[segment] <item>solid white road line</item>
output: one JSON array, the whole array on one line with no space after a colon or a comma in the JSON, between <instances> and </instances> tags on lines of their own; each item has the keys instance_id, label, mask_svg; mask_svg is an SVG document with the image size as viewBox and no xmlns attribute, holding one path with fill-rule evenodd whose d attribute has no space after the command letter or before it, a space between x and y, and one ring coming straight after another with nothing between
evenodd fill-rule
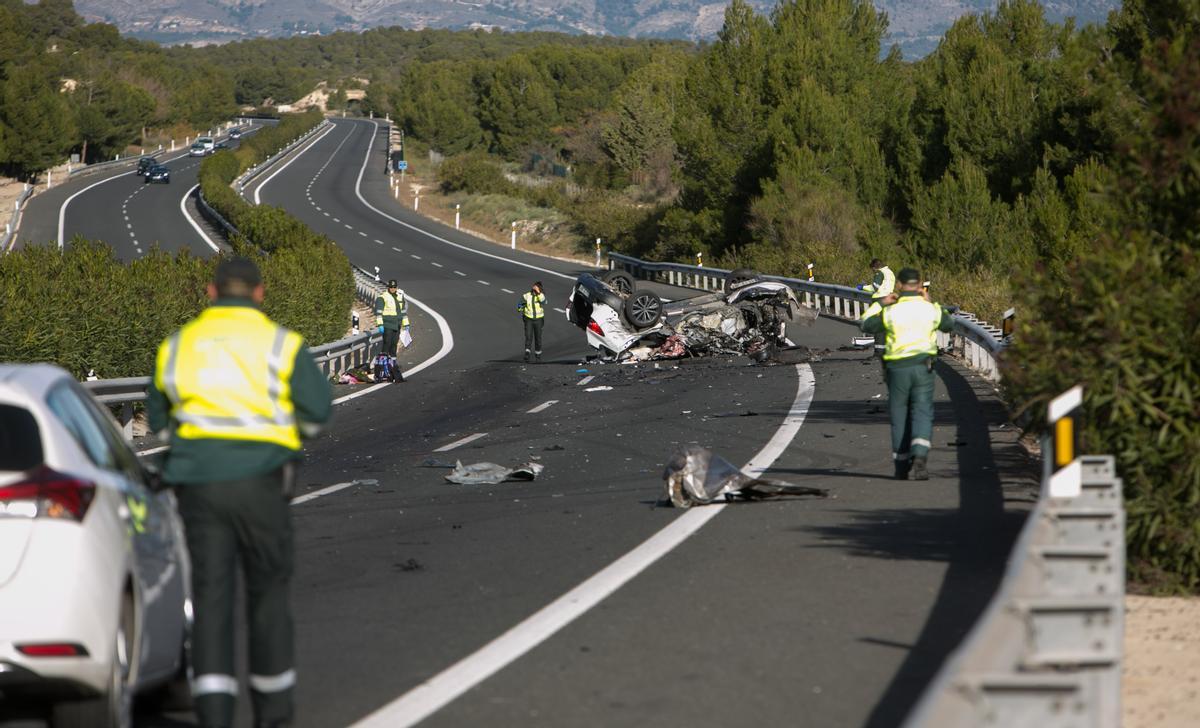
<instances>
[{"instance_id":1,"label":"solid white road line","mask_svg":"<svg viewBox=\"0 0 1200 728\"><path fill-rule=\"evenodd\" d=\"M469 443L481 438L487 435L487 433L474 433L474 434L467 436L436 449L432 452L445 452Z\"/></svg>"},{"instance_id":2,"label":"solid white road line","mask_svg":"<svg viewBox=\"0 0 1200 728\"><path fill-rule=\"evenodd\" d=\"M261 204L261 190L275 177L282 172L306 151L322 139L334 129L336 125L330 124L328 128L308 143L296 154L288 161L276 170L255 188L254 199L254 204L257 205ZM350 134L346 136L349 138Z\"/></svg>"},{"instance_id":3,"label":"solid white road line","mask_svg":"<svg viewBox=\"0 0 1200 728\"><path fill-rule=\"evenodd\" d=\"M315 499L350 487L358 483L360 481L350 481L329 486L295 498L291 501L290 505L295 506Z\"/></svg>"},{"instance_id":4,"label":"solid white road line","mask_svg":"<svg viewBox=\"0 0 1200 728\"><path fill-rule=\"evenodd\" d=\"M576 386L581 386L585 385L589 383L595 379L595 375L588 375L579 381Z\"/></svg>"},{"instance_id":5,"label":"solid white road line","mask_svg":"<svg viewBox=\"0 0 1200 728\"><path fill-rule=\"evenodd\" d=\"M186 201L189 195L199 187L198 183L188 190L181 199L180 204L180 209L183 216L207 245L215 252L219 253L221 248L210 238L200 226L188 213L186 206Z\"/></svg>"},{"instance_id":6,"label":"solid white road line","mask_svg":"<svg viewBox=\"0 0 1200 728\"><path fill-rule=\"evenodd\" d=\"M367 166L370 162L374 141L377 134L371 134L363 164L359 174L359 182L356 186L355 191L362 204L381 216L413 231L443 243L474 254L502 261L546 274L574 281L576 276L562 273L513 259L485 252L463 245L448 240L421 228L405 222L386 213L372 205L362 196L360 188L361 180Z\"/></svg>"},{"instance_id":7,"label":"solid white road line","mask_svg":"<svg viewBox=\"0 0 1200 728\"><path fill-rule=\"evenodd\" d=\"M558 403L558 400L550 400L534 407L526 412L529 414L532 414L541 412L547 409L554 404Z\"/></svg>"},{"instance_id":8,"label":"solid white road line","mask_svg":"<svg viewBox=\"0 0 1200 728\"><path fill-rule=\"evenodd\" d=\"M68 206L75 198L97 186L131 174L134 174L136 170L131 170L98 181L82 189L68 197L63 203L59 210L57 244L60 250L64 247L64 236L65 218ZM168 158L164 156L163 163L167 162L174 161L186 155L185 153L172 157Z\"/></svg>"},{"instance_id":9,"label":"solid white road line","mask_svg":"<svg viewBox=\"0 0 1200 728\"><path fill-rule=\"evenodd\" d=\"M406 728L422 721L534 648L595 606L680 544L723 510L725 505L719 503L690 509L634 549L559 598L470 655L354 724L350 728ZM802 425L811 404L815 389L815 379L809 364L796 365L798 377L798 390L788 414L770 441L744 467L745 473L756 477L769 467L788 446Z\"/></svg>"}]
</instances>

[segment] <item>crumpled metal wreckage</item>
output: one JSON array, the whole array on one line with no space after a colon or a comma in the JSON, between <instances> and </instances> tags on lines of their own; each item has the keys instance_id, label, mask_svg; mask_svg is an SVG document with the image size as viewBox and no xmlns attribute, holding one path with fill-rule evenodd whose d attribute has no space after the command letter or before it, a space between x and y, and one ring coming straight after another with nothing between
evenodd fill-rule
<instances>
[{"instance_id":1,"label":"crumpled metal wreckage","mask_svg":"<svg viewBox=\"0 0 1200 728\"><path fill-rule=\"evenodd\" d=\"M817 310L801 306L787 286L770 287L762 284L730 302L716 293L677 302L685 307L680 311L669 311L661 329L648 335L640 344L629 349L626 354L633 360L668 359L706 355L746 355L758 361L765 361L789 345L784 336L784 325L789 322L808 325L818 318Z\"/></svg>"},{"instance_id":2,"label":"crumpled metal wreckage","mask_svg":"<svg viewBox=\"0 0 1200 728\"><path fill-rule=\"evenodd\" d=\"M667 495L674 506L681 508L709 504L723 497L724 501L753 500L781 496L807 496L828 497L828 489L797 485L773 479L751 477L727 460L705 448L695 445L689 445L677 453L668 461L664 473Z\"/></svg>"},{"instance_id":3,"label":"crumpled metal wreckage","mask_svg":"<svg viewBox=\"0 0 1200 728\"><path fill-rule=\"evenodd\" d=\"M463 465L460 461L456 461L454 468L448 475L444 476L447 481L458 484L471 485L496 484L507 481L532 481L543 471L545 466L539 463L528 462L513 468L508 468L494 463L484 462Z\"/></svg>"}]
</instances>

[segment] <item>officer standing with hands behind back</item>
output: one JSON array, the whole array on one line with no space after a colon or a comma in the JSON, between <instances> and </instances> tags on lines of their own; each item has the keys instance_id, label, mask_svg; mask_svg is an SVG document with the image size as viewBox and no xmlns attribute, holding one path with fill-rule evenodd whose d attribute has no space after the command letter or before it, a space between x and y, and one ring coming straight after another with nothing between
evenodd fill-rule
<instances>
[{"instance_id":1,"label":"officer standing with hands behind back","mask_svg":"<svg viewBox=\"0 0 1200 728\"><path fill-rule=\"evenodd\" d=\"M191 560L194 609L191 658L193 699L201 727L232 727L238 684L235 667L235 590L239 560L244 576L249 638L249 680L256 727L281 728L293 721L293 690L296 680L289 592L294 560L290 506L295 465L301 456L301 438L314 436L331 415L331 387L299 335L274 323L259 309L265 294L257 266L245 257L221 260L207 292L213 304L160 345L147 402L150 429L169 433L169 447L162 480L175 488Z\"/></svg>"},{"instance_id":2,"label":"officer standing with hands behind back","mask_svg":"<svg viewBox=\"0 0 1200 728\"><path fill-rule=\"evenodd\" d=\"M524 326L524 340L525 344L524 357L525 362L530 362L531 350L537 362L541 362L542 348L542 331L544 323L545 306L546 298L543 292L542 283L538 281L533 283L531 290L523 294L521 301L516 308L522 315Z\"/></svg>"},{"instance_id":3,"label":"officer standing with hands behind back","mask_svg":"<svg viewBox=\"0 0 1200 728\"><path fill-rule=\"evenodd\" d=\"M927 457L931 446L934 384L933 366L938 352L936 333L952 331L953 319L945 309L929 300L928 293L922 291L920 272L912 268L904 268L898 274L899 290L880 299L881 307L862 321L862 331L871 334L885 334L886 346L883 357L888 389L893 458L896 479L928 480Z\"/></svg>"}]
</instances>

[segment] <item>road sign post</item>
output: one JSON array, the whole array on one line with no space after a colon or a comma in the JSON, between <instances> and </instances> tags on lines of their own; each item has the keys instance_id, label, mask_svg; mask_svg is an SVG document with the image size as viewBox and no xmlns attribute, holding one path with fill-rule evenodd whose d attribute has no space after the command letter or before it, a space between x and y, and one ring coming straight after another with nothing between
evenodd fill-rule
<instances>
[{"instance_id":1,"label":"road sign post","mask_svg":"<svg viewBox=\"0 0 1200 728\"><path fill-rule=\"evenodd\" d=\"M1077 385L1050 402L1047 415L1049 432L1043 439L1043 456L1045 472L1050 498L1072 498L1080 495L1082 488L1082 467L1078 452L1083 392L1082 386Z\"/></svg>"}]
</instances>

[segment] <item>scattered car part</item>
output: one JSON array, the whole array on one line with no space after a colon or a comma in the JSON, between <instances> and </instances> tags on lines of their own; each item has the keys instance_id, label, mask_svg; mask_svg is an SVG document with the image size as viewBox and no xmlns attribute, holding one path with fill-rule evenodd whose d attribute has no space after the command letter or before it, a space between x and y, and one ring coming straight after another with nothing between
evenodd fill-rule
<instances>
[{"instance_id":1,"label":"scattered car part","mask_svg":"<svg viewBox=\"0 0 1200 728\"><path fill-rule=\"evenodd\" d=\"M464 466L461 462L456 462L454 469L444 478L449 482L468 485L497 484L506 481L533 481L544 469L544 465L539 463L527 462L515 468L509 468L493 463L486 462L476 463Z\"/></svg>"},{"instance_id":2,"label":"scattered car part","mask_svg":"<svg viewBox=\"0 0 1200 728\"><path fill-rule=\"evenodd\" d=\"M827 497L830 493L827 489L796 485L779 480L751 477L728 461L705 448L695 445L688 445L673 456L666 465L664 476L668 498L675 507L684 508L711 503L723 495L726 501L759 499L786 495Z\"/></svg>"}]
</instances>

